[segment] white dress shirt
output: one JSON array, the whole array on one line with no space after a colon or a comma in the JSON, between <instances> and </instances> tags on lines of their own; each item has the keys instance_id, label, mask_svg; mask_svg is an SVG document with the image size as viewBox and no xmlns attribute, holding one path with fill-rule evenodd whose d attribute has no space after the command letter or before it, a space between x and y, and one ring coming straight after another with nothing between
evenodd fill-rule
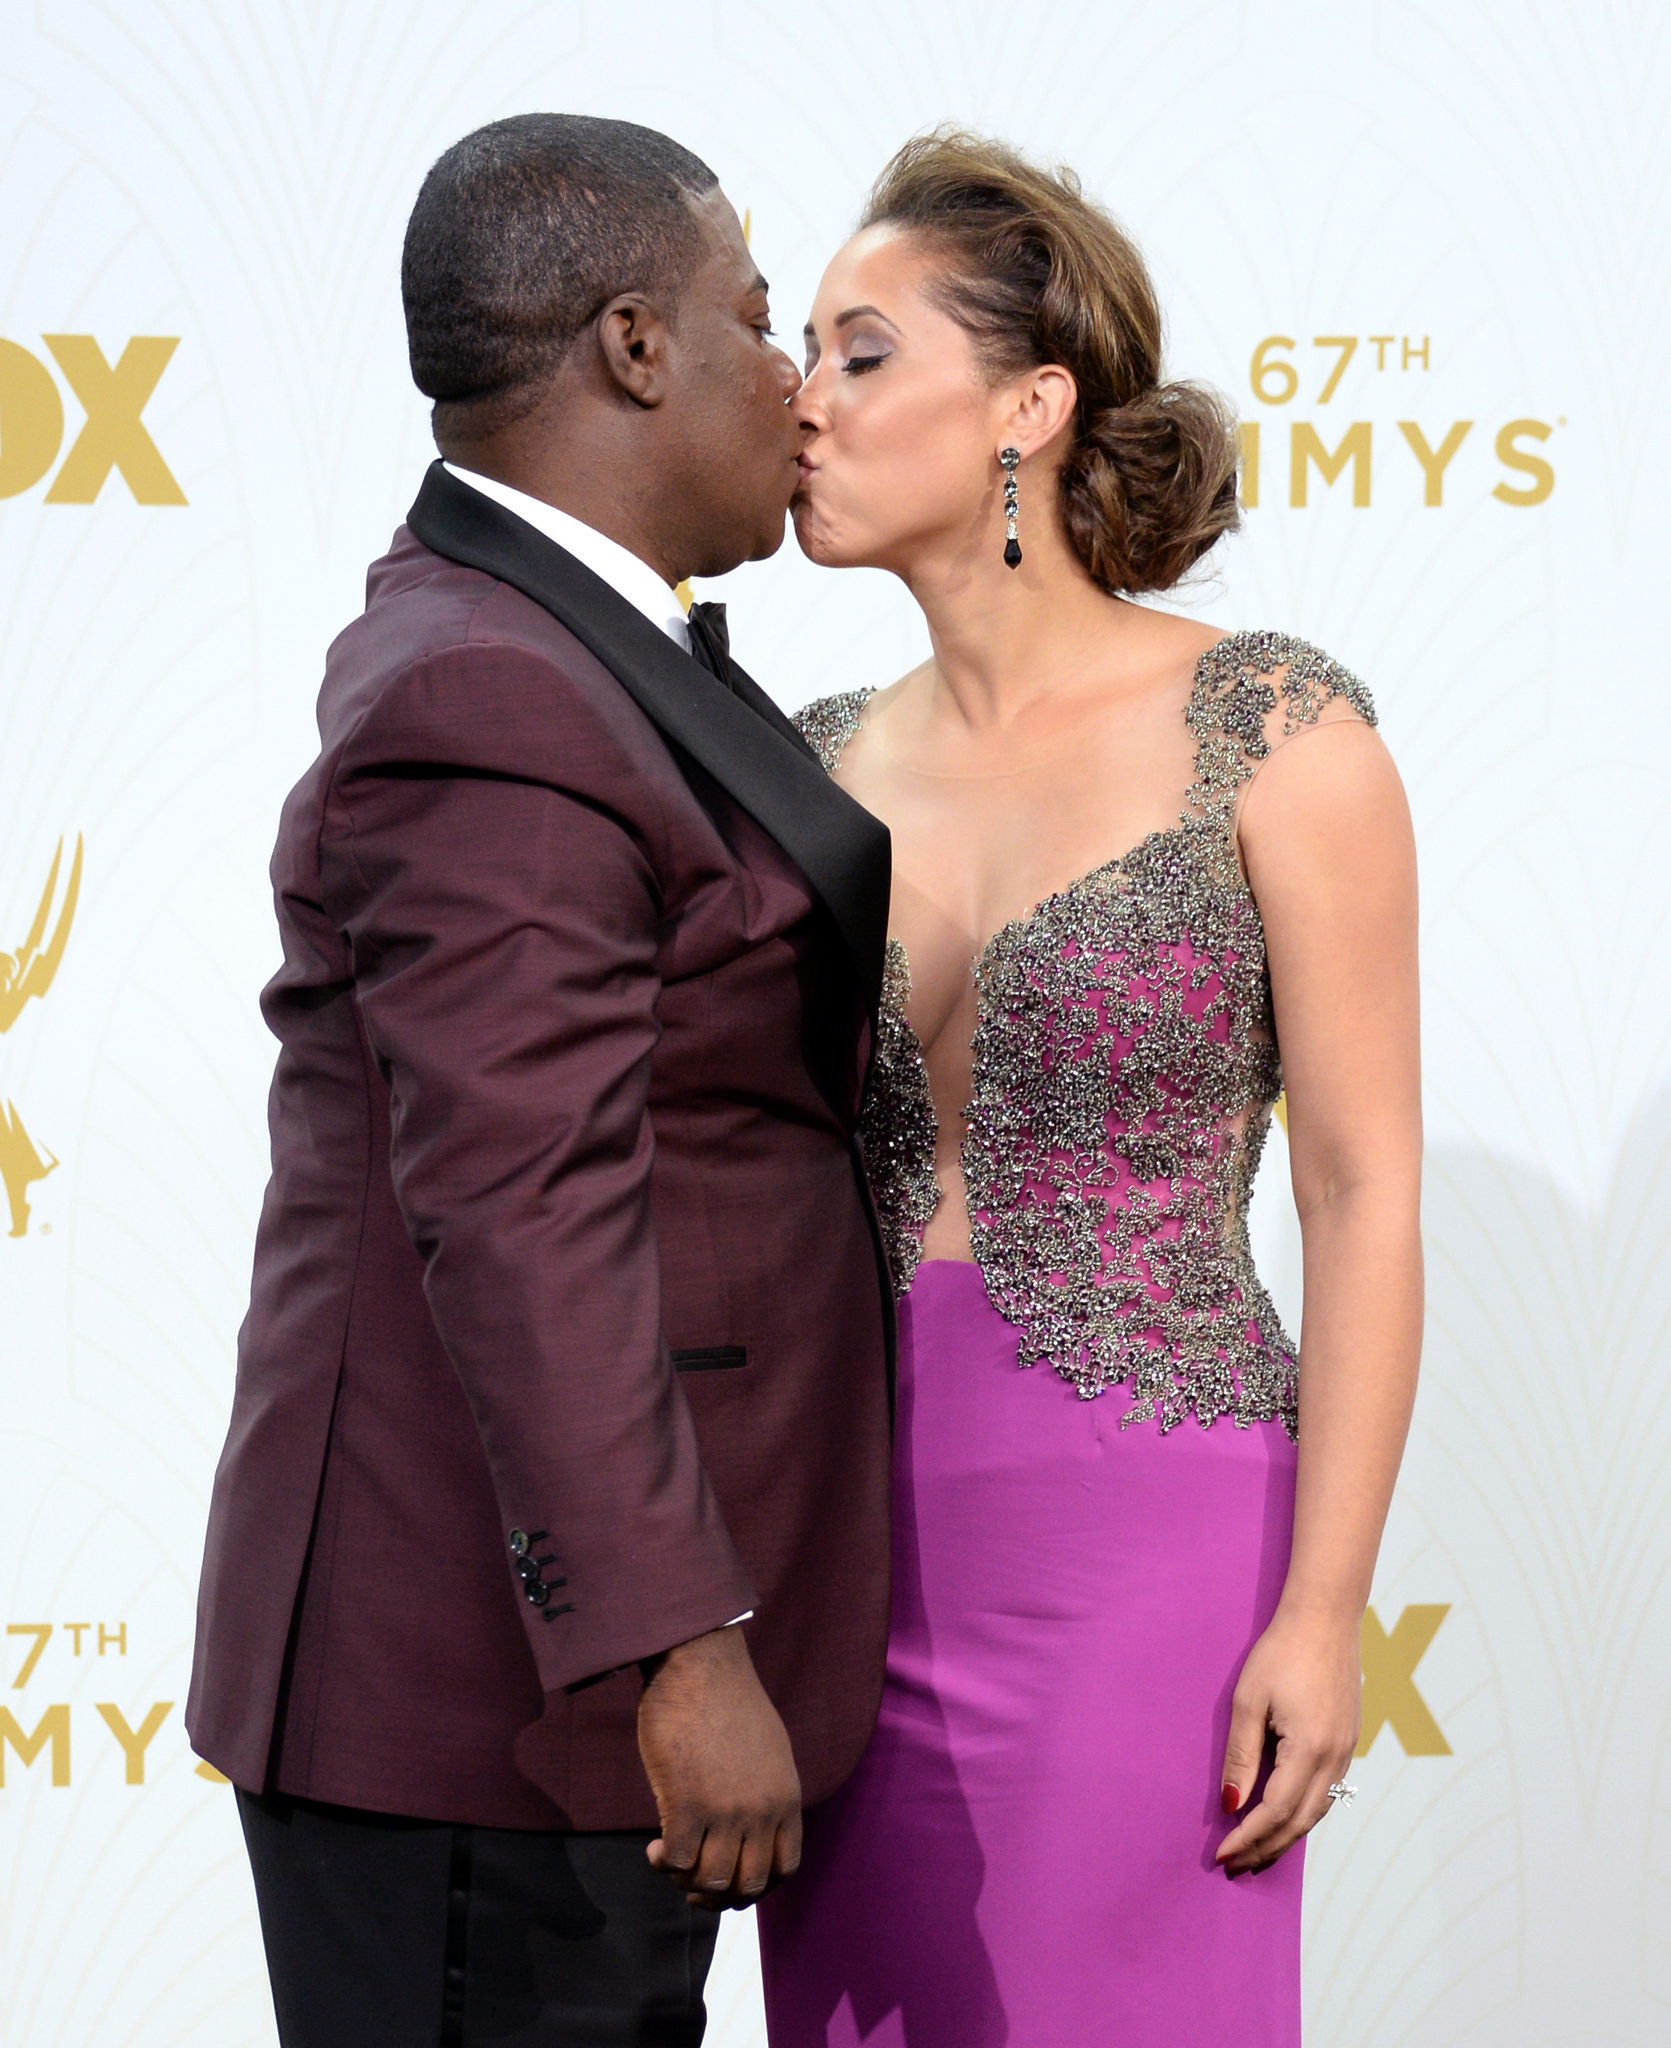
<instances>
[{"instance_id":1,"label":"white dress shirt","mask_svg":"<svg viewBox=\"0 0 1671 2048\"><path fill-rule=\"evenodd\" d=\"M630 550L565 512L497 480L444 462L448 474L504 507L562 547L622 596L688 654L690 645L687 618L674 588ZM734 1626L753 1617L751 1609L725 1625Z\"/></svg>"},{"instance_id":2,"label":"white dress shirt","mask_svg":"<svg viewBox=\"0 0 1671 2048\"><path fill-rule=\"evenodd\" d=\"M561 510L490 477L466 470L447 462L443 465L454 478L504 507L558 544L629 602L682 649L689 653L689 631L684 610L673 587L629 549Z\"/></svg>"}]
</instances>

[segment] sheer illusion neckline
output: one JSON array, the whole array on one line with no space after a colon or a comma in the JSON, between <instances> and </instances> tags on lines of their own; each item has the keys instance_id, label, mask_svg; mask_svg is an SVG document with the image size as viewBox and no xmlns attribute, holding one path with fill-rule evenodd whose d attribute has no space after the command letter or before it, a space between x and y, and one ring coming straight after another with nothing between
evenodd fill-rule
<instances>
[{"instance_id":1,"label":"sheer illusion neckline","mask_svg":"<svg viewBox=\"0 0 1671 2048\"><path fill-rule=\"evenodd\" d=\"M972 956L972 972L978 991L982 970L1003 942L1016 938L1087 889L1094 887L1151 849L1199 829L1205 818L1191 813L1191 799L1202 784L1199 746L1191 780L1186 788L1177 824L1149 831L1125 848L1043 895L1025 909L998 925ZM865 728L867 708L878 691L874 685L857 692L860 700L851 728L834 754L832 767L838 767L852 743ZM1188 706L1192 708L1205 681L1210 657L1237 636L1228 633L1199 656L1194 666ZM894 950L904 971L907 990L911 987L910 957L903 941L890 933L887 943ZM918 1034L905 1018L914 1038Z\"/></svg>"},{"instance_id":2,"label":"sheer illusion neckline","mask_svg":"<svg viewBox=\"0 0 1671 2048\"><path fill-rule=\"evenodd\" d=\"M976 972L1006 937L1024 932L1073 898L1129 864L1149 849L1186 834L1199 825L1200 820L1189 817L1187 811L1178 824L1151 831L1120 853L1102 862L1042 897L1026 909L997 927L975 955Z\"/></svg>"}]
</instances>

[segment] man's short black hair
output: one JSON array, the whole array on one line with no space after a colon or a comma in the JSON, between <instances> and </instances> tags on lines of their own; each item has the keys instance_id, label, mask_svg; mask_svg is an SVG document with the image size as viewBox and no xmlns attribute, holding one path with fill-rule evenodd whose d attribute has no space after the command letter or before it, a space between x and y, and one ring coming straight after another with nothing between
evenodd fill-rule
<instances>
[{"instance_id":1,"label":"man's short black hair","mask_svg":"<svg viewBox=\"0 0 1671 2048\"><path fill-rule=\"evenodd\" d=\"M419 390L433 400L436 439L495 431L530 409L576 338L609 300L623 292L642 291L670 315L703 250L700 229L688 201L714 189L718 178L699 158L657 131L626 122L577 115L528 114L497 121L464 137L440 157L425 178L407 228L402 261L402 287L412 373Z\"/></svg>"}]
</instances>

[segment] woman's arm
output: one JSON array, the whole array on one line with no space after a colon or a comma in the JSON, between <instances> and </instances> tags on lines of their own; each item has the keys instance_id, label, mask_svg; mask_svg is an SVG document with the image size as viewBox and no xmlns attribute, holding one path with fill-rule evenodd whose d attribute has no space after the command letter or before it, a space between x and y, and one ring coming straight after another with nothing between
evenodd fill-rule
<instances>
[{"instance_id":1,"label":"woman's arm","mask_svg":"<svg viewBox=\"0 0 1671 2048\"><path fill-rule=\"evenodd\" d=\"M1226 1811L1236 1811L1252 1793L1269 1732L1277 1748L1261 1801L1223 1841L1217 1858L1232 1874L1269 1864L1329 1810L1328 1786L1345 1775L1360 1729L1360 1626L1413 1403L1423 1317L1419 1203L1421 1146L1415 853L1406 799L1389 755L1374 730L1354 718L1337 718L1286 743L1263 765L1241 813L1241 850L1266 929L1276 1021L1288 1100L1288 1135L1304 1253L1298 1480L1292 1558L1276 1616L1248 1656L1236 1688L1224 1773Z\"/></svg>"}]
</instances>

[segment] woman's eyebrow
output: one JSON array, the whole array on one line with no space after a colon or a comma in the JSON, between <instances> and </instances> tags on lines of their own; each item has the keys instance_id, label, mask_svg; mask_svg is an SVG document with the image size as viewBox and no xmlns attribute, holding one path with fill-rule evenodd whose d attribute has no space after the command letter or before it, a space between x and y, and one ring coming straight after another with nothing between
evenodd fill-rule
<instances>
[{"instance_id":1,"label":"woman's eyebrow","mask_svg":"<svg viewBox=\"0 0 1671 2048\"><path fill-rule=\"evenodd\" d=\"M832 328L837 330L862 317L868 316L879 320L898 334L899 328L877 307L870 304L863 304L845 310L836 316L831 323ZM815 339L815 328L809 320L803 331L806 339Z\"/></svg>"},{"instance_id":2,"label":"woman's eyebrow","mask_svg":"<svg viewBox=\"0 0 1671 2048\"><path fill-rule=\"evenodd\" d=\"M868 316L879 319L885 324L899 331L893 322L877 307L871 304L862 304L845 310L836 316L832 325L838 329L861 317Z\"/></svg>"},{"instance_id":3,"label":"woman's eyebrow","mask_svg":"<svg viewBox=\"0 0 1671 2048\"><path fill-rule=\"evenodd\" d=\"M899 335L899 330L879 305L850 305L845 313L838 313L829 323L830 328L845 328L868 313L871 319L881 319L881 324ZM810 342L818 339L810 319L802 331Z\"/></svg>"}]
</instances>

